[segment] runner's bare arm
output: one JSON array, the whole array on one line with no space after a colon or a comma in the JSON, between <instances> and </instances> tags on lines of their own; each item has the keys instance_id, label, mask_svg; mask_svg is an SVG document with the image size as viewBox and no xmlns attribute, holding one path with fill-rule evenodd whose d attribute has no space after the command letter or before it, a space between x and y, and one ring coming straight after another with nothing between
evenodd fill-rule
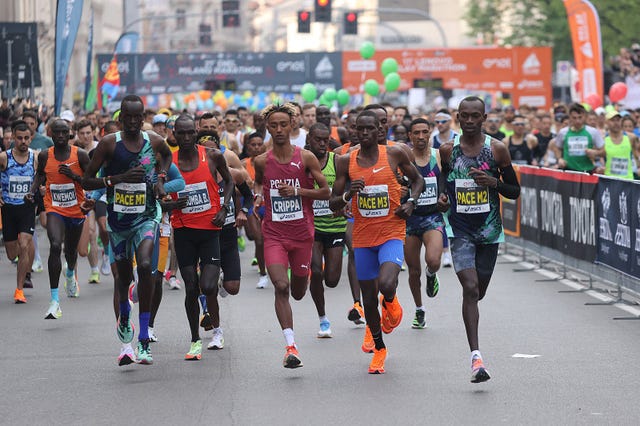
<instances>
[{"instance_id":1,"label":"runner's bare arm","mask_svg":"<svg viewBox=\"0 0 640 426\"><path fill-rule=\"evenodd\" d=\"M172 153L167 144L162 137L155 133L150 133L150 139L156 158L156 171L158 174L158 179L154 189L156 196L161 199L166 195L164 188L164 184L166 181L166 175L172 162Z\"/></svg>"},{"instance_id":2,"label":"runner's bare arm","mask_svg":"<svg viewBox=\"0 0 640 426\"><path fill-rule=\"evenodd\" d=\"M323 200L328 200L331 195L330 190L325 177L322 173L318 159L314 154L307 150L301 150L302 161L305 168L311 175L316 182L319 188L286 188L287 195L283 194L281 189L280 194L287 196L293 196L298 195L312 199ZM288 194L291 190L294 193Z\"/></svg>"},{"instance_id":3,"label":"runner's bare arm","mask_svg":"<svg viewBox=\"0 0 640 426\"><path fill-rule=\"evenodd\" d=\"M84 170L84 175L82 181L82 187L86 190L91 190L105 188L107 184L106 178L97 178L96 175L102 166L110 160L115 148L115 134L111 134L104 137L97 146L89 163Z\"/></svg>"},{"instance_id":4,"label":"runner's bare arm","mask_svg":"<svg viewBox=\"0 0 640 426\"><path fill-rule=\"evenodd\" d=\"M222 226L229 211L230 205L235 189L234 181L230 172L223 154L218 149L212 149L207 152L209 170L214 179L218 173L224 182L223 203L220 210L213 219L212 222L217 226Z\"/></svg>"},{"instance_id":5,"label":"runner's bare arm","mask_svg":"<svg viewBox=\"0 0 640 426\"><path fill-rule=\"evenodd\" d=\"M258 210L262 203L264 199L263 192L263 184L264 170L266 163L266 153L257 156L254 160L255 177L254 186L254 208L253 213L256 218L260 219L258 214Z\"/></svg>"},{"instance_id":6,"label":"runner's bare arm","mask_svg":"<svg viewBox=\"0 0 640 426\"><path fill-rule=\"evenodd\" d=\"M229 149L224 152L225 159L229 168L236 169L243 169L242 163L241 162L237 154L233 151Z\"/></svg>"},{"instance_id":7,"label":"runner's bare arm","mask_svg":"<svg viewBox=\"0 0 640 426\"><path fill-rule=\"evenodd\" d=\"M447 178L450 171L449 162L453 148L453 142L446 142L439 147L438 151L440 163L440 169L441 171L438 182L439 193L438 202L438 210L445 213L448 209L450 204L447 192Z\"/></svg>"},{"instance_id":8,"label":"runner's bare arm","mask_svg":"<svg viewBox=\"0 0 640 426\"><path fill-rule=\"evenodd\" d=\"M2 151L4 152L0 152L0 171L2 171L6 170L8 162L7 154L6 151ZM38 167L36 166L35 166L36 168Z\"/></svg>"},{"instance_id":9,"label":"runner's bare arm","mask_svg":"<svg viewBox=\"0 0 640 426\"><path fill-rule=\"evenodd\" d=\"M419 196L424 190L424 180L413 163L405 150L395 145L387 149L389 154L390 154L397 166L402 172L404 176L409 179L410 187L409 197L413 199L413 202L407 201L399 206L394 213L399 216L405 219L411 215L416 206L416 201Z\"/></svg>"},{"instance_id":10,"label":"runner's bare arm","mask_svg":"<svg viewBox=\"0 0 640 426\"><path fill-rule=\"evenodd\" d=\"M345 189L349 180L349 176L348 171L350 154L348 152L347 154L335 157L335 169L336 175L329 204L331 210L335 212L343 209L346 204L345 199L351 199L351 192L345 194Z\"/></svg>"}]
</instances>

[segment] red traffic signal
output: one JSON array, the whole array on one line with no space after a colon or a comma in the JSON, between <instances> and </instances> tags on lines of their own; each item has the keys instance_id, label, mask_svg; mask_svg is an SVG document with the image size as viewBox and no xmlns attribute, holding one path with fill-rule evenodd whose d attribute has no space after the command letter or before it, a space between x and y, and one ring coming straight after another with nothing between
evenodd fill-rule
<instances>
[{"instance_id":1,"label":"red traffic signal","mask_svg":"<svg viewBox=\"0 0 640 426\"><path fill-rule=\"evenodd\" d=\"M344 34L349 35L357 35L358 31L358 12L345 12L343 21L344 27Z\"/></svg>"},{"instance_id":2,"label":"red traffic signal","mask_svg":"<svg viewBox=\"0 0 640 426\"><path fill-rule=\"evenodd\" d=\"M298 11L298 33L310 33L311 16L310 12L305 10L300 10L302 11Z\"/></svg>"}]
</instances>

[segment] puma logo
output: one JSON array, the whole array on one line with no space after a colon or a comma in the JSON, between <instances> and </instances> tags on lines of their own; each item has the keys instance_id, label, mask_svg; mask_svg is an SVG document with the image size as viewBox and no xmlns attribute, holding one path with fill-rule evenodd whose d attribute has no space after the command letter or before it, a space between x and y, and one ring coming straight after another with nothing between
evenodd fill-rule
<instances>
[{"instance_id":1,"label":"puma logo","mask_svg":"<svg viewBox=\"0 0 640 426\"><path fill-rule=\"evenodd\" d=\"M301 169L300 162L297 163L291 162L290 161L290 165L294 166L299 170Z\"/></svg>"},{"instance_id":2,"label":"puma logo","mask_svg":"<svg viewBox=\"0 0 640 426\"><path fill-rule=\"evenodd\" d=\"M383 167L377 169L375 168L374 167L373 172L374 174L379 172L385 168L387 166L383 166Z\"/></svg>"}]
</instances>

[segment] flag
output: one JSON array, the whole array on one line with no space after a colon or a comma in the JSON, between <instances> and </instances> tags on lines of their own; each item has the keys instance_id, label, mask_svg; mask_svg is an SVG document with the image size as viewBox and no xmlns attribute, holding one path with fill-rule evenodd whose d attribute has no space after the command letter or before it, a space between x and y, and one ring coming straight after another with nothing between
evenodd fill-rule
<instances>
[{"instance_id":1,"label":"flag","mask_svg":"<svg viewBox=\"0 0 640 426\"><path fill-rule=\"evenodd\" d=\"M85 97L85 107L84 107L86 111L91 111L95 109L98 102L98 70L96 65L95 69L91 77L91 83L88 92ZM100 110L103 105L99 105Z\"/></svg>"},{"instance_id":2,"label":"flag","mask_svg":"<svg viewBox=\"0 0 640 426\"><path fill-rule=\"evenodd\" d=\"M602 47L599 18L597 11L593 5L587 0L564 0L564 4L567 14L574 54L574 58L580 81L580 97L583 102L591 95L596 94L600 99L604 99Z\"/></svg>"},{"instance_id":3,"label":"flag","mask_svg":"<svg viewBox=\"0 0 640 426\"><path fill-rule=\"evenodd\" d=\"M117 58L115 54L112 59L100 85L100 89L102 94L103 102L111 100L116 98L119 90L120 81L120 77L118 69Z\"/></svg>"},{"instance_id":4,"label":"flag","mask_svg":"<svg viewBox=\"0 0 640 426\"><path fill-rule=\"evenodd\" d=\"M55 85L55 95L54 114L58 115L60 112L69 65L73 50L82 14L83 0L58 0L56 12L55 53L54 77Z\"/></svg>"},{"instance_id":5,"label":"flag","mask_svg":"<svg viewBox=\"0 0 640 426\"><path fill-rule=\"evenodd\" d=\"M94 14L93 7L91 7L91 12L89 24L88 42L86 71L84 96L85 102L85 110L88 110L89 99L89 95L91 88L92 80L92 76L91 72L92 68L92 60L93 52L92 54L93 36L93 26Z\"/></svg>"}]
</instances>

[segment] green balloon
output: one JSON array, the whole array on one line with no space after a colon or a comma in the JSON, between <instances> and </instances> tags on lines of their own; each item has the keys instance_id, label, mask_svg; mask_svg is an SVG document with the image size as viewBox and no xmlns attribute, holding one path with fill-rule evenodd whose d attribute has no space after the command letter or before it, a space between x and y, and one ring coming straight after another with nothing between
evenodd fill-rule
<instances>
[{"instance_id":1,"label":"green balloon","mask_svg":"<svg viewBox=\"0 0 640 426\"><path fill-rule=\"evenodd\" d=\"M398 65L397 61L393 58L387 57L389 58L384 59L381 65L381 71L383 75L385 77L391 73L397 73L398 69Z\"/></svg>"},{"instance_id":2,"label":"green balloon","mask_svg":"<svg viewBox=\"0 0 640 426\"><path fill-rule=\"evenodd\" d=\"M301 91L301 95L306 102L312 102L316 99L317 95L317 90L314 84L310 83L306 83L302 86Z\"/></svg>"},{"instance_id":3,"label":"green balloon","mask_svg":"<svg viewBox=\"0 0 640 426\"><path fill-rule=\"evenodd\" d=\"M331 88L327 88L323 93L324 98L328 101L332 101L336 100L337 97L337 93L335 89Z\"/></svg>"},{"instance_id":4,"label":"green balloon","mask_svg":"<svg viewBox=\"0 0 640 426\"><path fill-rule=\"evenodd\" d=\"M375 47L373 43L369 41L364 41L366 42L363 42L360 48L360 53L362 58L365 59L369 59L374 56L375 52Z\"/></svg>"},{"instance_id":5,"label":"green balloon","mask_svg":"<svg viewBox=\"0 0 640 426\"><path fill-rule=\"evenodd\" d=\"M397 72L392 72L385 77L385 81L384 82L386 91L390 92L398 90L400 86L401 82L401 78Z\"/></svg>"},{"instance_id":6,"label":"green balloon","mask_svg":"<svg viewBox=\"0 0 640 426\"><path fill-rule=\"evenodd\" d=\"M337 93L337 100L339 104L339 105L344 106L348 104L350 99L350 96L348 91L344 89L340 89Z\"/></svg>"},{"instance_id":7,"label":"green balloon","mask_svg":"<svg viewBox=\"0 0 640 426\"><path fill-rule=\"evenodd\" d=\"M379 93L379 85L377 81L373 79L369 79L365 81L364 85L364 89L366 93L372 96L377 96Z\"/></svg>"}]
</instances>

